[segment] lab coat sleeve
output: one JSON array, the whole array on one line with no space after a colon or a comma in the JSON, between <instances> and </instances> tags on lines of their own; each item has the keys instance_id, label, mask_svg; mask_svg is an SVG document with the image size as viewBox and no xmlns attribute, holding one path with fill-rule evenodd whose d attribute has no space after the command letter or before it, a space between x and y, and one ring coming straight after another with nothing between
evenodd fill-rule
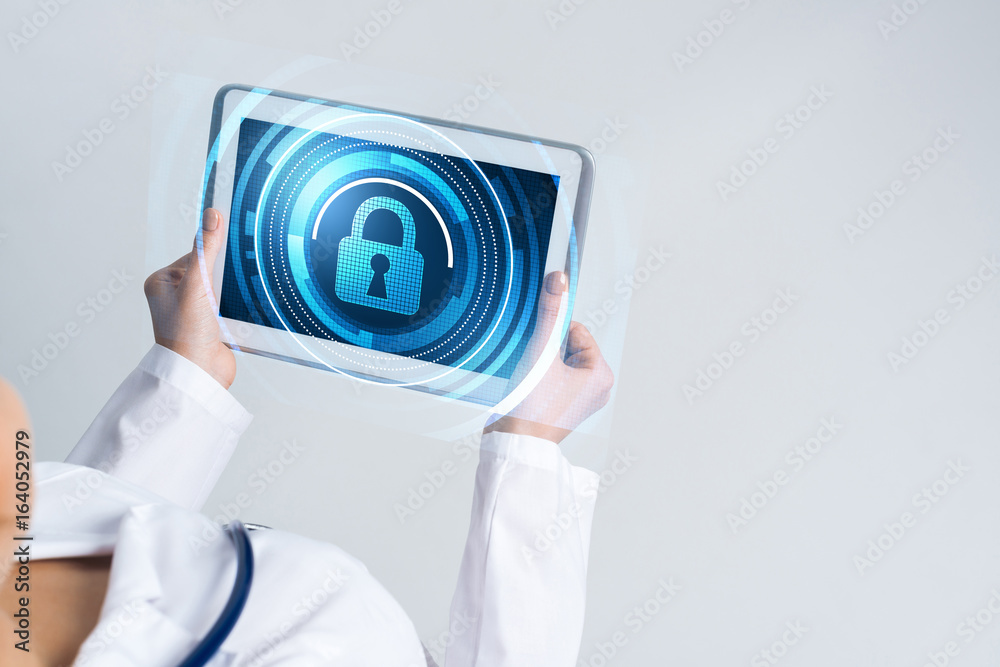
<instances>
[{"instance_id":1,"label":"lab coat sleeve","mask_svg":"<svg viewBox=\"0 0 1000 667\"><path fill-rule=\"evenodd\" d=\"M205 371L192 362L161 345L154 345L132 373L123 381L65 461L98 469L151 491L184 508L196 510L201 508L229 460L241 435L253 418L233 396Z\"/></svg>"},{"instance_id":2,"label":"lab coat sleeve","mask_svg":"<svg viewBox=\"0 0 1000 667\"><path fill-rule=\"evenodd\" d=\"M570 465L555 443L535 437L493 432L482 437L480 462L476 475L471 525L451 611L449 630L453 641L446 654L445 667L573 667L577 658L583 628L589 543L599 477L595 472Z\"/></svg>"}]
</instances>

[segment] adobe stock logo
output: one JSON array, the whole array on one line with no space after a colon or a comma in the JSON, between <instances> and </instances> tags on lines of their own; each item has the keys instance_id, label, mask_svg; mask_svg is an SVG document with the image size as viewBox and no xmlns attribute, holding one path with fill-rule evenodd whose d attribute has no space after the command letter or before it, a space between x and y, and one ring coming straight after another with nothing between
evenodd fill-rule
<instances>
[{"instance_id":1,"label":"adobe stock logo","mask_svg":"<svg viewBox=\"0 0 1000 667\"><path fill-rule=\"evenodd\" d=\"M788 142L801 131L830 100L835 95L823 83L818 86L811 86L810 93L801 104L783 115L774 125L774 131L780 135L780 139L772 136L767 138L759 145L746 150L747 158L739 160L731 166L730 174L726 180L717 180L716 187L722 201L726 202L746 185L782 147L782 141Z\"/></svg>"},{"instance_id":2,"label":"adobe stock logo","mask_svg":"<svg viewBox=\"0 0 1000 667\"><path fill-rule=\"evenodd\" d=\"M964 280L954 285L946 296L946 301L952 308L942 307L937 309L926 319L918 319L916 329L901 338L901 344L897 351L887 352L887 360L894 373L898 373L900 368L913 362L917 355L937 337L952 320L952 316L961 310L986 288L993 279L1000 274L1000 265L995 254L990 257L983 256L977 269Z\"/></svg>"},{"instance_id":3,"label":"adobe stock logo","mask_svg":"<svg viewBox=\"0 0 1000 667\"><path fill-rule=\"evenodd\" d=\"M884 40L888 41L891 35L899 31L902 27L906 25L911 17L916 15L929 0L905 0L900 4L892 4L893 10L888 19L879 19L876 24Z\"/></svg>"},{"instance_id":4,"label":"adobe stock logo","mask_svg":"<svg viewBox=\"0 0 1000 667\"><path fill-rule=\"evenodd\" d=\"M826 446L830 444L845 426L834 417L821 419L820 425L813 436L789 449L784 458L785 466L780 467L762 481L756 483L757 490L740 498L739 505L736 510L728 513L725 518L734 534L751 522L808 463L815 459Z\"/></svg>"},{"instance_id":5,"label":"adobe stock logo","mask_svg":"<svg viewBox=\"0 0 1000 667\"><path fill-rule=\"evenodd\" d=\"M144 71L144 76L138 83L113 100L109 109L110 115L103 118L93 127L81 130L82 140L65 145L65 156L63 162L53 161L51 165L55 176L60 183L67 175L75 171L119 126L115 122L122 123L134 112L170 74L162 72L158 66L147 66Z\"/></svg>"},{"instance_id":6,"label":"adobe stock logo","mask_svg":"<svg viewBox=\"0 0 1000 667\"><path fill-rule=\"evenodd\" d=\"M663 610L669 608L670 604L683 588L675 582L673 577L662 577L656 583L659 587L643 602L634 606L631 611L627 612L622 621L622 627L613 632L605 641L600 641L594 644L594 649L588 656L581 653L576 667L606 667L611 664L620 651L631 642L632 638L648 627ZM630 635L625 629L632 631Z\"/></svg>"},{"instance_id":7,"label":"adobe stock logo","mask_svg":"<svg viewBox=\"0 0 1000 667\"><path fill-rule=\"evenodd\" d=\"M63 6L67 5L72 0L38 0L39 11L35 11L31 14L22 16L20 30L16 32L8 32L8 40L14 53L18 53L22 47L39 34L61 11Z\"/></svg>"},{"instance_id":8,"label":"adobe stock logo","mask_svg":"<svg viewBox=\"0 0 1000 667\"><path fill-rule=\"evenodd\" d=\"M125 270L113 270L107 285L78 304L75 313L81 319L70 319L60 328L48 334L47 341L30 351L30 359L27 365L23 363L18 365L17 370L22 383L26 386L48 368L83 330L84 326L94 321L100 313L104 312L116 298L135 278Z\"/></svg>"},{"instance_id":9,"label":"adobe stock logo","mask_svg":"<svg viewBox=\"0 0 1000 667\"><path fill-rule=\"evenodd\" d=\"M926 653L928 660L922 667L945 667L950 664L952 658L957 657L961 652L963 647L956 638L961 638L966 646L975 641L980 634L988 630L993 621L1000 617L1000 590L995 587L990 591L991 595L975 613L966 615L962 621L955 628L956 639L947 641L939 650Z\"/></svg>"},{"instance_id":10,"label":"adobe stock logo","mask_svg":"<svg viewBox=\"0 0 1000 667\"><path fill-rule=\"evenodd\" d=\"M755 654L750 663L752 667L768 667L775 664L788 654L790 648L799 643L800 639L810 630L805 627L797 620L785 622L785 629L780 638L776 640L768 647Z\"/></svg>"},{"instance_id":11,"label":"adobe stock logo","mask_svg":"<svg viewBox=\"0 0 1000 667\"><path fill-rule=\"evenodd\" d=\"M852 244L856 243L857 239L865 235L878 221L888 214L895 204L909 192L908 187L902 179L894 179L885 190L877 189L873 191L873 197L864 207L858 207L856 223L844 223L843 228L848 241ZM914 154L900 166L903 175L908 176L909 183L917 183L941 158L944 154L949 152L961 137L951 126L937 128L935 139L918 153Z\"/></svg>"},{"instance_id":12,"label":"adobe stock logo","mask_svg":"<svg viewBox=\"0 0 1000 667\"><path fill-rule=\"evenodd\" d=\"M757 342L764 332L769 331L775 324L800 298L789 289L776 291L776 296L770 307L763 309L758 316L752 317L740 326L740 333L748 339L745 343L740 339L736 339L720 352L712 353L713 360L704 368L698 368L694 383L684 384L681 389L689 405L693 405L695 401L707 392L732 369L738 359L744 355L751 344Z\"/></svg>"},{"instance_id":13,"label":"adobe stock logo","mask_svg":"<svg viewBox=\"0 0 1000 667\"><path fill-rule=\"evenodd\" d=\"M480 75L478 79L478 84L473 91L459 102L456 103L442 114L443 119L455 122L462 122L468 120L475 111L501 87L502 83L490 74L486 76Z\"/></svg>"},{"instance_id":14,"label":"adobe stock logo","mask_svg":"<svg viewBox=\"0 0 1000 667\"><path fill-rule=\"evenodd\" d=\"M371 10L370 14L372 18L363 25L356 26L352 42L341 42L339 46L344 59L349 63L354 57L358 56L371 45L405 8L401 0L390 0L383 8Z\"/></svg>"},{"instance_id":15,"label":"adobe stock logo","mask_svg":"<svg viewBox=\"0 0 1000 667\"><path fill-rule=\"evenodd\" d=\"M733 10L727 8L718 13L717 18L713 17L702 22L703 29L688 37L685 47L682 51L674 51L672 56L679 73L683 73L685 68L692 65L723 36L729 26L733 25L737 20L739 15ZM731 0L732 4L736 5L739 10L744 11L750 7L754 0Z\"/></svg>"},{"instance_id":16,"label":"adobe stock logo","mask_svg":"<svg viewBox=\"0 0 1000 667\"><path fill-rule=\"evenodd\" d=\"M927 485L911 497L911 505L919 514L908 511L900 513L897 520L882 524L884 531L875 538L868 541L866 551L853 557L853 563L861 577L878 562L916 526L922 516L931 511L972 469L959 459L947 461L948 466L938 479Z\"/></svg>"}]
</instances>

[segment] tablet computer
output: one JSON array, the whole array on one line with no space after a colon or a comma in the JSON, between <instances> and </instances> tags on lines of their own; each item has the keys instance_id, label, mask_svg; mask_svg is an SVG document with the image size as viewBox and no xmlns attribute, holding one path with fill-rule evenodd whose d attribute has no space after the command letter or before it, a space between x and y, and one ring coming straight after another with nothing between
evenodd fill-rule
<instances>
[{"instance_id":1,"label":"tablet computer","mask_svg":"<svg viewBox=\"0 0 1000 667\"><path fill-rule=\"evenodd\" d=\"M407 114L239 85L220 88L215 101L206 173L204 205L219 209L227 220L224 250L211 271L225 341L236 349L340 373L359 381L395 385L490 404L497 404L507 393L534 326L544 276L552 270L566 271L574 294L594 176L594 158L582 147Z\"/></svg>"}]
</instances>

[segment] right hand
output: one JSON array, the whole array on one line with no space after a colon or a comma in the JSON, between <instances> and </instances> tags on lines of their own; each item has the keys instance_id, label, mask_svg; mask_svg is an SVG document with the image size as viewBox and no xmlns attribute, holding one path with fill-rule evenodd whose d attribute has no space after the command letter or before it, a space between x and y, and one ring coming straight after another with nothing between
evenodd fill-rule
<instances>
[{"instance_id":1,"label":"right hand","mask_svg":"<svg viewBox=\"0 0 1000 667\"><path fill-rule=\"evenodd\" d=\"M574 321L569 327L565 360L561 355L554 359L543 377L523 401L509 413L486 428L484 432L497 431L537 436L558 443L581 423L608 403L615 378L592 335L582 323ZM566 275L560 271L546 275L539 303L535 331L521 364L522 372L516 375L522 376L540 360L544 348L552 334L562 305L562 298L566 288Z\"/></svg>"}]
</instances>

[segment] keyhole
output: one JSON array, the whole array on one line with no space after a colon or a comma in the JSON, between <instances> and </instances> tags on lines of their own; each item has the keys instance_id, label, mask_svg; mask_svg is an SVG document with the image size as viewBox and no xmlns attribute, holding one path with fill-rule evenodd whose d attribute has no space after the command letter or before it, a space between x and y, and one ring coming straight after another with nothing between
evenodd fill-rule
<instances>
[{"instance_id":1,"label":"keyhole","mask_svg":"<svg viewBox=\"0 0 1000 667\"><path fill-rule=\"evenodd\" d=\"M381 254L377 254L372 257L370 264L375 274L366 295L387 300L387 295L385 278L385 274L390 268L391 264L388 258Z\"/></svg>"}]
</instances>

